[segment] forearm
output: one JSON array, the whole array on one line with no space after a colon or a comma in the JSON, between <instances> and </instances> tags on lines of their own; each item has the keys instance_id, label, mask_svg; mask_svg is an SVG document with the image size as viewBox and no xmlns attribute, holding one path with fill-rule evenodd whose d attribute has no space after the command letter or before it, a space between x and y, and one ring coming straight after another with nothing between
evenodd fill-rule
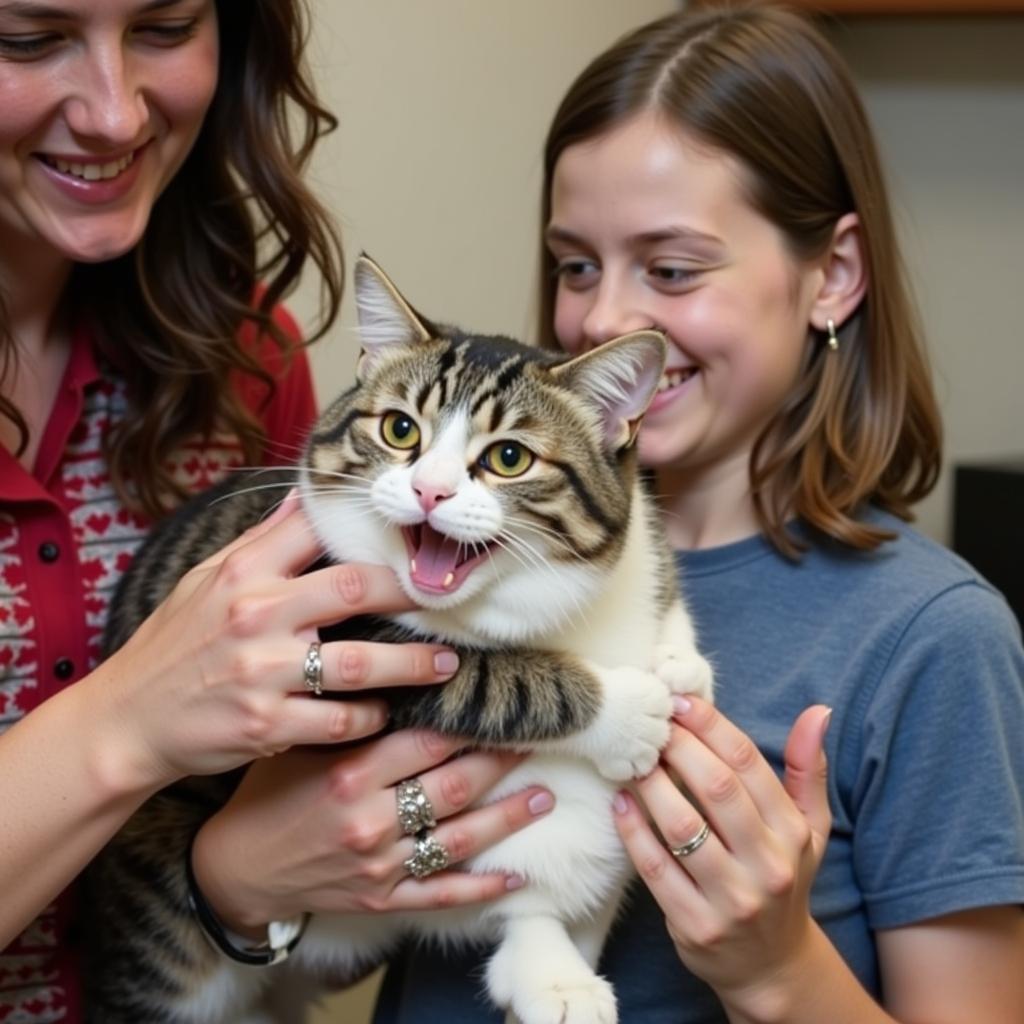
<instances>
[{"instance_id":1,"label":"forearm","mask_svg":"<svg viewBox=\"0 0 1024 1024\"><path fill-rule=\"evenodd\" d=\"M114 735L116 728L97 706L97 686L87 678L48 700L0 737L0 949L13 940L77 875L143 801L158 787L123 756Z\"/></svg>"},{"instance_id":2,"label":"forearm","mask_svg":"<svg viewBox=\"0 0 1024 1024\"><path fill-rule=\"evenodd\" d=\"M772 978L730 993L720 993L730 1024L820 1024L823 1020L833 1024L897 1024L896 1019L885 1012L863 987L824 933L816 924L812 924L803 953Z\"/></svg>"}]
</instances>

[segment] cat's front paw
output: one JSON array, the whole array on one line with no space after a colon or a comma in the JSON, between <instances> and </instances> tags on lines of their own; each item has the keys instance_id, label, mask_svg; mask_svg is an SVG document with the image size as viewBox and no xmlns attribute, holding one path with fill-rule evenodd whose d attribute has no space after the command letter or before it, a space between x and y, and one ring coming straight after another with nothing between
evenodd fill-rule
<instances>
[{"instance_id":1,"label":"cat's front paw","mask_svg":"<svg viewBox=\"0 0 1024 1024\"><path fill-rule=\"evenodd\" d=\"M670 693L664 682L652 673L629 667L602 671L604 701L597 720L590 730L593 749L590 755L601 776L617 782L647 775L656 765L659 755L669 738L671 707Z\"/></svg>"},{"instance_id":2,"label":"cat's front paw","mask_svg":"<svg viewBox=\"0 0 1024 1024\"><path fill-rule=\"evenodd\" d=\"M682 648L673 644L660 644L655 647L653 669L656 674L674 694L683 693L692 693L710 702L713 698L713 671L708 661L695 650Z\"/></svg>"}]
</instances>

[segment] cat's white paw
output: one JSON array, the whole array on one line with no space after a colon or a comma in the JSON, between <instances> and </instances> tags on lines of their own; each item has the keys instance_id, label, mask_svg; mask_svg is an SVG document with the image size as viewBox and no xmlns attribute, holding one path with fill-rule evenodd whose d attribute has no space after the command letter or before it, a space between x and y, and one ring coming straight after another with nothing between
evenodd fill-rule
<instances>
[{"instance_id":1,"label":"cat's white paw","mask_svg":"<svg viewBox=\"0 0 1024 1024\"><path fill-rule=\"evenodd\" d=\"M541 990L520 991L512 998L512 1009L520 1024L617 1024L618 1018L615 998L611 985L604 979L596 975L561 982Z\"/></svg>"},{"instance_id":2,"label":"cat's white paw","mask_svg":"<svg viewBox=\"0 0 1024 1024\"><path fill-rule=\"evenodd\" d=\"M673 644L658 644L654 651L654 672L674 694L685 693L692 693L706 700L712 700L713 686L713 671L708 661L693 649L685 649Z\"/></svg>"},{"instance_id":3,"label":"cat's white paw","mask_svg":"<svg viewBox=\"0 0 1024 1024\"><path fill-rule=\"evenodd\" d=\"M600 670L603 687L604 700L596 721L587 731L592 749L588 753L601 775L613 781L622 781L647 775L656 765L660 752L669 740L671 697L666 684L654 674L630 667Z\"/></svg>"}]
</instances>

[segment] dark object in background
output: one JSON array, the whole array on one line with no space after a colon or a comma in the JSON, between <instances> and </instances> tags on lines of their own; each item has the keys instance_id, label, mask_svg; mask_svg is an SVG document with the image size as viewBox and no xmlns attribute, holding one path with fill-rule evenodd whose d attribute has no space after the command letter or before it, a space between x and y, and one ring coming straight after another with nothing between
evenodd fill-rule
<instances>
[{"instance_id":1,"label":"dark object in background","mask_svg":"<svg viewBox=\"0 0 1024 1024\"><path fill-rule=\"evenodd\" d=\"M1024 458L955 466L953 548L1004 594L1024 630Z\"/></svg>"}]
</instances>

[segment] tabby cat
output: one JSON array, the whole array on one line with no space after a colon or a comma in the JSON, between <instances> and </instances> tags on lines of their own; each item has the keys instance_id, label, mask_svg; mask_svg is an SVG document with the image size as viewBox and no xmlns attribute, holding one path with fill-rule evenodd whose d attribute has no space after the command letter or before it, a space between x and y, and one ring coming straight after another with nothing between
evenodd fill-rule
<instances>
[{"instance_id":1,"label":"tabby cat","mask_svg":"<svg viewBox=\"0 0 1024 1024\"><path fill-rule=\"evenodd\" d=\"M660 383L666 343L655 331L634 332L575 358L436 326L415 313L375 264L363 256L354 270L362 346L356 385L326 410L309 440L299 471L302 501L330 558L389 565L419 609L370 626L368 636L448 642L460 652L456 678L436 688L407 687L396 698L393 721L471 737L482 745L526 748L535 752L489 793L489 800L540 782L556 794L554 812L476 857L471 868L520 874L528 884L487 906L405 915L356 915L315 917L287 965L259 971L210 951L190 918L182 869L189 835L230 793L239 775L187 780L150 800L105 851L94 872L90 1020L99 1022L248 1022L280 1020L263 1001L268 984L299 1001L301 972L346 971L381 958L404 933L496 942L486 973L486 991L524 1024L553 1024L565 1020L612 1024L617 1018L614 993L593 969L631 873L609 806L619 784L651 770L669 734L670 691L710 693L711 671L696 647L654 511L638 480L634 444L639 420ZM107 647L119 646L188 569L266 514L296 472L233 481L193 502L154 533L125 579L111 611Z\"/></svg>"}]
</instances>

